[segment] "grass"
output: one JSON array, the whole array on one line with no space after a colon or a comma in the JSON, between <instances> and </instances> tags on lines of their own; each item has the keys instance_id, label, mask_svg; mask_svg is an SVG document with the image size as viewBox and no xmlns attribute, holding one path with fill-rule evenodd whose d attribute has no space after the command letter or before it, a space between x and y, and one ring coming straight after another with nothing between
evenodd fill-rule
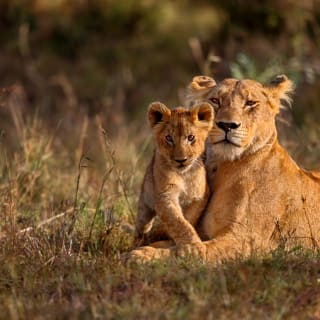
<instances>
[{"instance_id":1,"label":"grass","mask_svg":"<svg viewBox=\"0 0 320 320\"><path fill-rule=\"evenodd\" d=\"M241 318L250 319L314 319L319 317L320 297L320 253L298 249L289 252L279 249L260 260L254 257L227 262L219 266L211 266L195 260L179 259L151 263L147 265L124 265L121 260L121 254L131 249L132 231L139 187L145 165L142 155L149 149L150 141L139 141L139 136L135 136L134 144L124 139L116 143L97 125L80 135L76 152L68 154L61 143L62 136L46 130L36 115L23 125L20 134L20 147L11 155L5 144L5 137L2 143L0 168L2 172L0 188L1 227L0 241L0 318L19 319L237 319ZM101 166L94 155L80 156L88 143L96 144L96 152L104 158ZM132 136L131 128L126 135Z\"/></svg>"},{"instance_id":2,"label":"grass","mask_svg":"<svg viewBox=\"0 0 320 320\"><path fill-rule=\"evenodd\" d=\"M319 310L320 276L319 254L309 252L277 253L260 261L254 258L244 261L229 262L219 267L208 266L196 261L179 260L153 263L145 266L126 267L118 259L118 246L113 243L113 249L108 252L79 251L79 249L62 250L57 240L48 239L48 233L38 232L27 236L2 246L1 255L5 262L0 268L1 276L0 312L3 318L24 319L76 319L80 318L127 319L238 319L243 316L247 319L266 318L278 319L293 318L315 319ZM110 238L120 236L118 232Z\"/></svg>"}]
</instances>

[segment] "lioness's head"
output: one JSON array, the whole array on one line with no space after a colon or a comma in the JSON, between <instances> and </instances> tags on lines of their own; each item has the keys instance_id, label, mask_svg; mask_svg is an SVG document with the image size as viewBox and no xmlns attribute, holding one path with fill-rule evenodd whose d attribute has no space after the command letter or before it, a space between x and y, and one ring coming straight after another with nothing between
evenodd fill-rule
<instances>
[{"instance_id":1,"label":"lioness's head","mask_svg":"<svg viewBox=\"0 0 320 320\"><path fill-rule=\"evenodd\" d=\"M262 148L265 145L272 142L276 138L275 116L279 112L282 101L290 102L289 94L293 91L293 83L284 75L280 75L268 85L263 85L256 81L252 80L246 80L226 79L217 85L212 78L201 76L195 77L189 85L187 97L189 105L194 101L205 101L209 102L213 105L215 112L215 119L212 130L209 135L212 151L215 155L223 160L232 160L240 158L244 154L251 154Z\"/></svg>"},{"instance_id":2,"label":"lioness's head","mask_svg":"<svg viewBox=\"0 0 320 320\"><path fill-rule=\"evenodd\" d=\"M159 102L153 102L149 107L148 114L149 122L153 130L156 141L156 149L167 162L171 166L181 171L189 168L198 161L205 148L205 141L212 127L213 121L213 109L211 105L207 103L202 103L189 109L179 107L171 110L163 104Z\"/></svg>"}]
</instances>

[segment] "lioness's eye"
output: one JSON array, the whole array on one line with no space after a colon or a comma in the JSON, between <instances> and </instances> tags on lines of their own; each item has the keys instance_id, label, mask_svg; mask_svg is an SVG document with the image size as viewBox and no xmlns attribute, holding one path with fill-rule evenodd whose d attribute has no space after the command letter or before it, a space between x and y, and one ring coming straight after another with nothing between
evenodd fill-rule
<instances>
[{"instance_id":1,"label":"lioness's eye","mask_svg":"<svg viewBox=\"0 0 320 320\"><path fill-rule=\"evenodd\" d=\"M247 106L251 107L256 105L257 103L257 101L249 100L247 102L246 100L245 106Z\"/></svg>"},{"instance_id":2,"label":"lioness's eye","mask_svg":"<svg viewBox=\"0 0 320 320\"><path fill-rule=\"evenodd\" d=\"M188 137L187 138L189 142L190 142L194 141L195 137L194 135L188 135Z\"/></svg>"},{"instance_id":3,"label":"lioness's eye","mask_svg":"<svg viewBox=\"0 0 320 320\"><path fill-rule=\"evenodd\" d=\"M166 135L165 138L167 142L173 143L173 139L170 135Z\"/></svg>"},{"instance_id":4,"label":"lioness's eye","mask_svg":"<svg viewBox=\"0 0 320 320\"><path fill-rule=\"evenodd\" d=\"M220 107L220 102L218 98L211 98L210 101L217 106Z\"/></svg>"}]
</instances>

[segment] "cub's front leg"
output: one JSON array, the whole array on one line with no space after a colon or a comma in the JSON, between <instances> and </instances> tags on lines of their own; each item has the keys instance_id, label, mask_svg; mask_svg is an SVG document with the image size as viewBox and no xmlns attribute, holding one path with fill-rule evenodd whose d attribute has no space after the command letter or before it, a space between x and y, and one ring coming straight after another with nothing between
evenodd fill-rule
<instances>
[{"instance_id":1,"label":"cub's front leg","mask_svg":"<svg viewBox=\"0 0 320 320\"><path fill-rule=\"evenodd\" d=\"M201 242L201 241L196 231L189 221L187 221L183 214L179 201L179 190L176 186L171 185L166 191L158 193L155 198L155 210L162 222L169 236L175 241L176 245L181 245Z\"/></svg>"},{"instance_id":2,"label":"cub's front leg","mask_svg":"<svg viewBox=\"0 0 320 320\"><path fill-rule=\"evenodd\" d=\"M156 214L155 209L149 207L146 202L146 194L147 192L143 190L140 195L138 205L138 209L135 226L135 233L134 246L137 247L141 246L148 245L153 242L161 240L168 239L168 237L164 227L162 223L159 223L159 219L156 219ZM149 193L150 195L150 188Z\"/></svg>"},{"instance_id":3,"label":"cub's front leg","mask_svg":"<svg viewBox=\"0 0 320 320\"><path fill-rule=\"evenodd\" d=\"M154 190L152 173L153 159L152 160L147 167L141 189L138 205L138 209L135 227L135 246L139 246L144 244L147 240L147 235L152 228L154 219L156 214L154 208Z\"/></svg>"},{"instance_id":4,"label":"cub's front leg","mask_svg":"<svg viewBox=\"0 0 320 320\"><path fill-rule=\"evenodd\" d=\"M155 211L147 206L144 201L142 196L140 196L138 207L138 212L136 220L134 245L137 246L144 245L147 239L146 238L148 233L152 229L153 223L155 216Z\"/></svg>"}]
</instances>

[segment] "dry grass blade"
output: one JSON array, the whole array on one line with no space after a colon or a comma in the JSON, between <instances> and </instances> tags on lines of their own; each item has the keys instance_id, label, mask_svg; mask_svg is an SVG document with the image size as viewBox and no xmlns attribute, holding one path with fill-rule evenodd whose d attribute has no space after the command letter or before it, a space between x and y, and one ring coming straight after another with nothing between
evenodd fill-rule
<instances>
[{"instance_id":1,"label":"dry grass blade","mask_svg":"<svg viewBox=\"0 0 320 320\"><path fill-rule=\"evenodd\" d=\"M25 125L25 122L23 118L23 113L22 111L25 107L26 96L23 87L19 85L16 85L11 87L10 94L8 98L8 107L11 115L18 135L20 139L20 141L23 141L23 137Z\"/></svg>"},{"instance_id":2,"label":"dry grass blade","mask_svg":"<svg viewBox=\"0 0 320 320\"><path fill-rule=\"evenodd\" d=\"M18 235L27 233L34 230L34 229L38 229L43 227L51 223L56 221L56 220L60 219L73 212L74 208L70 208L65 211L61 213L51 217L38 223L36 227L30 227L20 230L19 229Z\"/></svg>"},{"instance_id":3,"label":"dry grass blade","mask_svg":"<svg viewBox=\"0 0 320 320\"><path fill-rule=\"evenodd\" d=\"M121 172L117 165L115 156L115 152L112 146L112 144L108 137L107 132L100 125L100 129L103 137L104 138L103 143L104 141L104 149L108 156L108 157L111 161L111 165L113 169L116 174L117 179L121 187L124 198L126 202L129 213L132 220L133 221L135 217L135 215L133 211L129 200L129 196L127 192L127 187L121 175Z\"/></svg>"},{"instance_id":4,"label":"dry grass blade","mask_svg":"<svg viewBox=\"0 0 320 320\"><path fill-rule=\"evenodd\" d=\"M83 164L84 159L85 160L90 160L89 158L84 155L82 155L79 161L78 166L78 171L76 183L75 193L74 198L73 211L70 224L69 225L67 232L68 236L70 236L74 229L74 228L79 210L78 205L78 198L80 181L81 175L81 169L86 167L88 166Z\"/></svg>"},{"instance_id":5,"label":"dry grass blade","mask_svg":"<svg viewBox=\"0 0 320 320\"><path fill-rule=\"evenodd\" d=\"M17 237L25 235L37 229L39 229L48 225L62 218L71 213L73 213L74 208L70 208L65 211L51 217L42 221L39 223L34 227L28 227L20 230L14 235ZM0 235L0 240L3 240L7 238L7 236L6 235L2 235L1 237Z\"/></svg>"},{"instance_id":6,"label":"dry grass blade","mask_svg":"<svg viewBox=\"0 0 320 320\"><path fill-rule=\"evenodd\" d=\"M95 210L92 220L90 228L89 233L87 240L87 243L89 243L91 239L93 229L95 221L97 215L101 204L102 194L105 184L110 175L113 170L113 167L112 167L105 173L101 184L99 192Z\"/></svg>"}]
</instances>

